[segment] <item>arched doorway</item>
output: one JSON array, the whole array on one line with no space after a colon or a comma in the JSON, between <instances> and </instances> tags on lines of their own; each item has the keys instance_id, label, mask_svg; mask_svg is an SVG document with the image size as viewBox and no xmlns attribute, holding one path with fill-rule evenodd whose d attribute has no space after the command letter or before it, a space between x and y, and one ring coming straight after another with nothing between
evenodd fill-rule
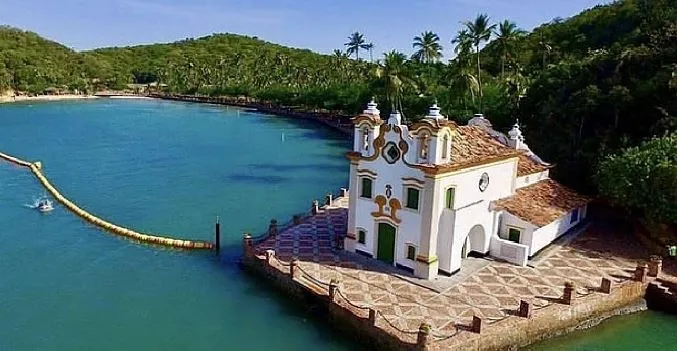
<instances>
[{"instance_id":1,"label":"arched doorway","mask_svg":"<svg viewBox=\"0 0 677 351\"><path fill-rule=\"evenodd\" d=\"M379 223L378 225L377 254L377 259L390 264L394 263L395 250L396 228L388 223Z\"/></svg>"},{"instance_id":2,"label":"arched doorway","mask_svg":"<svg viewBox=\"0 0 677 351\"><path fill-rule=\"evenodd\" d=\"M470 252L475 252L480 254L484 254L486 250L485 249L486 244L485 231L482 225L474 225L470 230L464 241L461 253L461 258L466 258Z\"/></svg>"}]
</instances>

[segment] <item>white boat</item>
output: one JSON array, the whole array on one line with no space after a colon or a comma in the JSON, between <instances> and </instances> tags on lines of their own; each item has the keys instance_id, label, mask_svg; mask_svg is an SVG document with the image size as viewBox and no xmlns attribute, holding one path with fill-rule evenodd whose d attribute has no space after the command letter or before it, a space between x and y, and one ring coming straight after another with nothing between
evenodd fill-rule
<instances>
[{"instance_id":1,"label":"white boat","mask_svg":"<svg viewBox=\"0 0 677 351\"><path fill-rule=\"evenodd\" d=\"M54 209L53 205L51 201L47 199L42 199L44 200L40 200L37 206L37 209L41 212L48 212L53 210Z\"/></svg>"}]
</instances>

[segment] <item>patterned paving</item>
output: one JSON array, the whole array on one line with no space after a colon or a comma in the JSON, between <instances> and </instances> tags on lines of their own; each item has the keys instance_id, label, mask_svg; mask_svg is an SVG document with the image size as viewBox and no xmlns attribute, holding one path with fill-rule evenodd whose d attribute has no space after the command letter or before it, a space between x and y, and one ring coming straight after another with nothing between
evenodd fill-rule
<instances>
[{"instance_id":1,"label":"patterned paving","mask_svg":"<svg viewBox=\"0 0 677 351\"><path fill-rule=\"evenodd\" d=\"M289 262L292 257L299 259L299 267L312 278L306 281L318 280L324 284L314 283L316 287L326 289L326 284L332 279L338 279L340 293L349 301L356 313L364 316L366 311L359 311L354 307L370 307L379 311L378 325L388 329L387 323L400 331L399 335L403 340L412 341L421 322L426 321L433 326L433 335L439 338L453 334L459 325L469 325L474 315L481 317L486 324L506 317L519 306L520 299L532 302L536 309L549 305L562 296L564 283L569 280L576 283L578 296L588 295L600 285L601 278L605 277L617 283L630 279L637 262L647 256L632 239L614 235L614 229L595 225L568 244L552 249L546 256L526 267L520 267L507 263L494 261L455 284L441 284L445 289L438 292L422 286L409 279L403 279L390 268L384 269L378 265L365 265L362 260L349 260L351 256L332 249L337 241L337 236L345 235L347 220L347 198L340 198L331 206L297 226L280 233L276 238L270 238L256 247L257 255L263 256L266 250L273 249L281 262Z\"/></svg>"}]
</instances>

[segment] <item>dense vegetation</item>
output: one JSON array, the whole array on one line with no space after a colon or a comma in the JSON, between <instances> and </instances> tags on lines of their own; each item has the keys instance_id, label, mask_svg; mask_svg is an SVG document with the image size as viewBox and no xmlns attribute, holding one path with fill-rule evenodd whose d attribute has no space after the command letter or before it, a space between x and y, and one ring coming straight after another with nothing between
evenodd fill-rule
<instances>
[{"instance_id":1,"label":"dense vegetation","mask_svg":"<svg viewBox=\"0 0 677 351\"><path fill-rule=\"evenodd\" d=\"M58 88L67 84L72 90L84 87L86 81L81 74L81 64L84 58L65 46L46 40L34 33L26 32L7 27L0 27L0 91L10 88L22 91L41 91L51 87Z\"/></svg>"},{"instance_id":2,"label":"dense vegetation","mask_svg":"<svg viewBox=\"0 0 677 351\"><path fill-rule=\"evenodd\" d=\"M363 33L352 33L344 45L345 51L338 49L331 55L320 55L306 50L292 49L248 37L221 34L173 43L101 49L78 54L60 45L40 39L37 35L8 28L0 29L0 87L37 92L51 86L66 86L90 91L105 88L123 88L129 83L163 82L171 92L248 96L287 105L297 105L356 113L373 93L384 110L396 105L409 120L422 116L433 101L437 100L446 114L463 123L474 113L483 112L498 129L505 130L519 118L528 142L544 159L557 163L555 177L581 189L594 190L592 178L604 156L638 144L647 139L677 130L677 0L622 0L615 3L594 8L568 19L556 19L527 33L509 20L497 21L484 15L460 24L458 33L441 33L444 40L436 33L426 31L413 38L412 53L390 52L374 61L373 51L376 44L368 42ZM451 44L456 55L444 63L441 48Z\"/></svg>"},{"instance_id":3,"label":"dense vegetation","mask_svg":"<svg viewBox=\"0 0 677 351\"><path fill-rule=\"evenodd\" d=\"M618 155L610 155L601 163L597 176L600 192L614 202L637 214L657 222L677 224L677 132L667 136L650 140L637 147L628 148Z\"/></svg>"}]
</instances>

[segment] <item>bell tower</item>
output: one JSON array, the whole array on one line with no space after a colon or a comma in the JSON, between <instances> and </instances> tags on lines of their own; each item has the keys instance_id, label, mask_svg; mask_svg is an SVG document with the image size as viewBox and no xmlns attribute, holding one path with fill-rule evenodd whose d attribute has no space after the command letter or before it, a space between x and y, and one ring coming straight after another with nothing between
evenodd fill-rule
<instances>
[{"instance_id":1,"label":"bell tower","mask_svg":"<svg viewBox=\"0 0 677 351\"><path fill-rule=\"evenodd\" d=\"M380 113L373 99L367 104L367 109L363 110L363 113L353 119L354 126L354 142L353 151L358 152L365 157L372 155L374 151L373 148L373 142L380 133L380 126L383 122L380 117Z\"/></svg>"},{"instance_id":2,"label":"bell tower","mask_svg":"<svg viewBox=\"0 0 677 351\"><path fill-rule=\"evenodd\" d=\"M440 113L440 109L436 102L430 108L427 116L413 126L412 129L415 133L417 161L419 164L436 165L449 163L451 160L451 151L453 132L455 128L455 124L447 119L445 116Z\"/></svg>"}]
</instances>

